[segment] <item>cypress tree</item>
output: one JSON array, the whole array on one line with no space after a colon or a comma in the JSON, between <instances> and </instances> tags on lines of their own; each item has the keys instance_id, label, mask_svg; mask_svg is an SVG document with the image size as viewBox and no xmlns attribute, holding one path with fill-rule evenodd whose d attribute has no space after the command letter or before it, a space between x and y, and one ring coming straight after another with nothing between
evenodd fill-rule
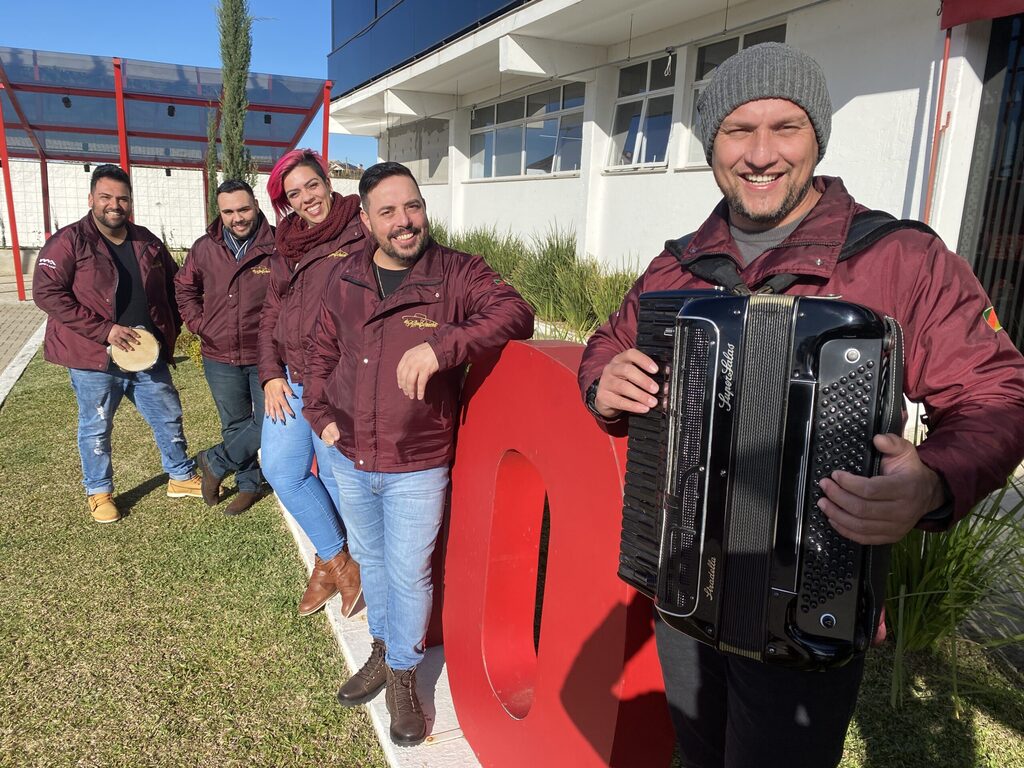
<instances>
[{"instance_id":1,"label":"cypress tree","mask_svg":"<svg viewBox=\"0 0 1024 768\"><path fill-rule=\"evenodd\" d=\"M216 191L218 185L217 164L217 126L214 109L210 109L209 114L207 130L208 144L206 158L207 194L207 209L208 223L212 223L219 214Z\"/></svg>"},{"instance_id":2,"label":"cypress tree","mask_svg":"<svg viewBox=\"0 0 1024 768\"><path fill-rule=\"evenodd\" d=\"M219 0L218 14L221 48L222 83L220 135L222 144L222 170L225 178L245 180L252 185L256 179L249 153L244 145L244 126L248 108L247 89L252 43L252 17L249 12L248 0Z\"/></svg>"}]
</instances>

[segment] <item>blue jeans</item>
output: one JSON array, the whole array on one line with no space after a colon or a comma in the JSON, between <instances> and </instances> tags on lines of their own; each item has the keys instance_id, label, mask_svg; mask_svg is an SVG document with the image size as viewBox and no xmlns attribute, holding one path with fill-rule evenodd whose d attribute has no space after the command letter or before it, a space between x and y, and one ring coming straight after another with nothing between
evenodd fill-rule
<instances>
[{"instance_id":1,"label":"blue jeans","mask_svg":"<svg viewBox=\"0 0 1024 768\"><path fill-rule=\"evenodd\" d=\"M239 491L258 492L262 476L256 459L260 444L264 411L264 399L256 365L236 366L203 358L203 370L220 417L222 442L206 451L205 456L211 470L220 478L234 471Z\"/></svg>"},{"instance_id":2,"label":"blue jeans","mask_svg":"<svg viewBox=\"0 0 1024 768\"><path fill-rule=\"evenodd\" d=\"M386 662L394 669L413 669L423 660L425 636L432 604L431 558L441 523L449 477L448 466L406 473L381 473L358 470L348 458L339 453L334 467L350 541L350 553L359 565L371 636L387 643Z\"/></svg>"},{"instance_id":3,"label":"blue jeans","mask_svg":"<svg viewBox=\"0 0 1024 768\"><path fill-rule=\"evenodd\" d=\"M302 386L291 381L289 376L288 383L294 395L288 401L295 414L294 418L286 416L285 422L276 422L269 418L263 418L261 463L264 476L277 494L280 500L309 538L321 560L328 561L339 553L345 544L345 530L339 515L338 490L332 469L338 451L322 442L302 415ZM318 477L312 474L313 455L317 457Z\"/></svg>"},{"instance_id":4,"label":"blue jeans","mask_svg":"<svg viewBox=\"0 0 1024 768\"><path fill-rule=\"evenodd\" d=\"M70 380L79 405L78 442L83 472L83 482L87 494L112 493L114 489L111 456L111 437L114 415L123 398L127 396L150 427L161 456L163 470L174 480L187 480L195 474L195 463L188 456L186 439L183 432L181 403L166 363L160 361L149 372L124 372L112 366L107 372L69 368Z\"/></svg>"}]
</instances>

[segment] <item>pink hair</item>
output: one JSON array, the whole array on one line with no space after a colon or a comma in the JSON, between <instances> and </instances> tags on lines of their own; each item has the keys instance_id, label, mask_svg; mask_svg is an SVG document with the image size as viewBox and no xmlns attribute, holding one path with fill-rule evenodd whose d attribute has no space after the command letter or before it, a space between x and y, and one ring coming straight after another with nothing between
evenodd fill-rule
<instances>
[{"instance_id":1,"label":"pink hair","mask_svg":"<svg viewBox=\"0 0 1024 768\"><path fill-rule=\"evenodd\" d=\"M287 200L284 189L284 179L292 170L301 165L306 165L316 172L330 188L328 165L321 155L315 151L309 148L292 150L286 153L278 160L271 170L267 184L267 192L270 198L275 212L282 217L290 211L291 207Z\"/></svg>"}]
</instances>

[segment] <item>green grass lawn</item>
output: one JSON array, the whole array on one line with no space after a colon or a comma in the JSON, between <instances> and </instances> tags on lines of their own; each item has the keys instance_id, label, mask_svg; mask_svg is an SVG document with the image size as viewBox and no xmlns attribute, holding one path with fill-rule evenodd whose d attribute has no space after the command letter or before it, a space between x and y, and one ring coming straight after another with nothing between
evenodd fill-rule
<instances>
[{"instance_id":1,"label":"green grass lawn","mask_svg":"<svg viewBox=\"0 0 1024 768\"><path fill-rule=\"evenodd\" d=\"M129 514L119 523L101 526L91 522L81 485L76 440L77 410L66 370L35 359L0 410L0 625L0 766L384 766L383 755L364 710L337 706L333 694L347 672L323 613L301 620L295 610L307 576L272 497L232 519L194 499L167 499L157 451L147 426L126 400L117 414L114 433L115 499ZM175 373L184 406L190 453L213 444L219 434L215 410L200 369L186 360Z\"/></svg>"},{"instance_id":2,"label":"green grass lawn","mask_svg":"<svg viewBox=\"0 0 1024 768\"><path fill-rule=\"evenodd\" d=\"M335 704L334 691L347 672L323 614L300 620L295 608L307 577L273 499L267 498L241 517L229 518L197 499L167 500L158 454L147 427L128 402L115 417L114 450L117 502L130 513L120 523L102 526L92 523L82 493L76 444L76 406L66 371L36 358L0 410L0 605L0 766L384 766L383 756L363 709L345 710ZM842 768L1024 768L1024 682L964 640L958 647L959 713L952 697L953 668L945 656L916 655L909 660L913 691L899 712L888 707L892 646L873 650ZM183 361L175 374L184 405L191 453L214 443L219 431L207 385L195 363Z\"/></svg>"}]
</instances>

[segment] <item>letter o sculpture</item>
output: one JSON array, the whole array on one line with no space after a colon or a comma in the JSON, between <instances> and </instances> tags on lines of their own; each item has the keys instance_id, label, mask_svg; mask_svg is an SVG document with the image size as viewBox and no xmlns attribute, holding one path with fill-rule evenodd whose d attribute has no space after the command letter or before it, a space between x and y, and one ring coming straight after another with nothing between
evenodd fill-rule
<instances>
[{"instance_id":1,"label":"letter o sculpture","mask_svg":"<svg viewBox=\"0 0 1024 768\"><path fill-rule=\"evenodd\" d=\"M672 734L654 642L651 604L616 577L626 441L603 434L581 402L575 378L583 347L563 342L512 342L496 362L474 363L469 372L452 478L452 503L445 576L444 641L452 694L461 729L484 767L667 766L671 758ZM534 641L541 535L546 497L549 510L549 529L538 644Z\"/></svg>"}]
</instances>

